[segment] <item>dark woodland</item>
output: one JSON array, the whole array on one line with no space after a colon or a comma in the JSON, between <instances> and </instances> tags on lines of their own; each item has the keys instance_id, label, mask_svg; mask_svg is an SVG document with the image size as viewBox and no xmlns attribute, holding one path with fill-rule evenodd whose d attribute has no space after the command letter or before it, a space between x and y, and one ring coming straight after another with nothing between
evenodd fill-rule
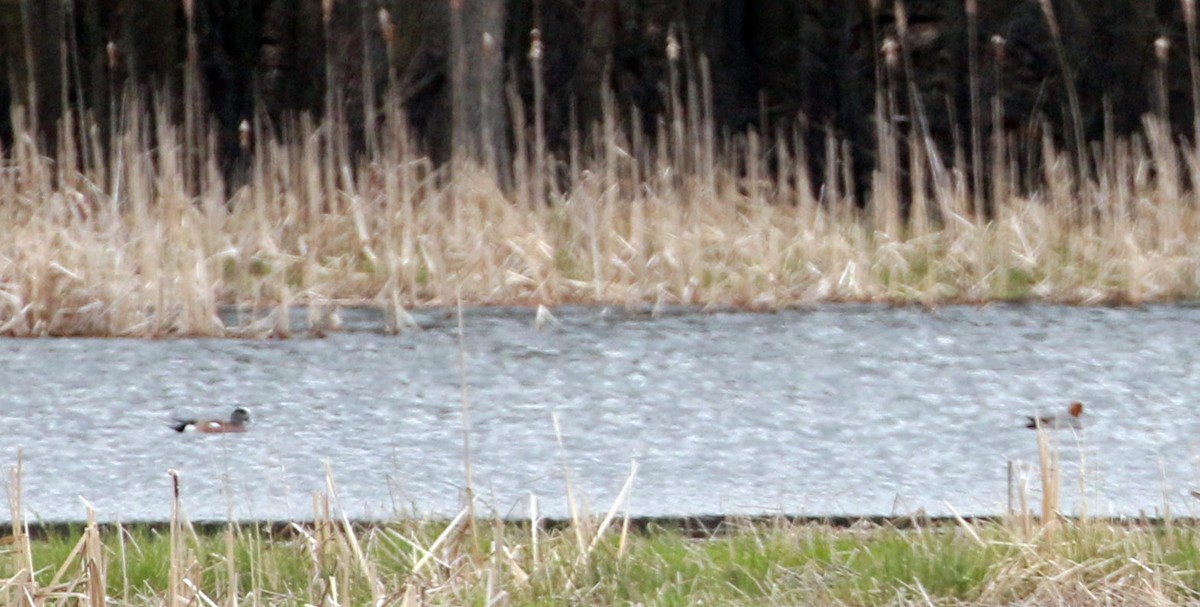
<instances>
[{"instance_id":1,"label":"dark woodland","mask_svg":"<svg viewBox=\"0 0 1200 607\"><path fill-rule=\"evenodd\" d=\"M211 119L225 165L238 156L238 125L247 119L276 128L304 112L319 117L336 107L354 132L366 132L390 92L399 98L424 153L443 161L456 149L494 149L502 160L513 142L515 112L528 129L536 107L531 48L534 30L540 31L546 140L550 150L562 150L573 128L586 135L603 116L605 92L610 90L624 125L652 134L671 103L672 69L680 98L708 94L716 127L725 135L754 129L769 136L800 132L816 147L830 133L847 143L858 170L872 165L874 107L883 90L892 91L898 110L948 151L964 144L974 116L983 127L1035 134L1044 125L1068 144L1135 132L1148 112L1169 113L1178 135L1192 139L1195 102L1185 15L1180 0L1055 0L1048 6L1038 1L911 0L903 5L885 0L438 0L2 0L0 8L0 103L28 107L48 147L65 109L84 110L106 126L130 94L181 109L190 64L206 115ZM14 119L7 111L0 120L0 137L11 140ZM672 41L680 49L676 65L667 56Z\"/></svg>"}]
</instances>

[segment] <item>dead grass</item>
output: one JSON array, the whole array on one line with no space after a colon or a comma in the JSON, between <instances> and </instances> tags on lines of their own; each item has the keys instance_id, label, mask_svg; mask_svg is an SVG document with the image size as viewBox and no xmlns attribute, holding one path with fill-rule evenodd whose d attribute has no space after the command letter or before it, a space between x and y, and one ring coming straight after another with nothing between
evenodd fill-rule
<instances>
[{"instance_id":1,"label":"dead grass","mask_svg":"<svg viewBox=\"0 0 1200 607\"><path fill-rule=\"evenodd\" d=\"M843 529L784 520L733 521L701 538L661 524L630 532L623 505L635 473L606 514L594 516L576 508L564 527L545 528L533 502L529 521L477 520L470 506L448 521L410 518L366 525L351 523L341 515L332 475L326 491L313 496L313 521L272 529L230 522L222 532L197 533L185 515L186 496L173 493L172 520L165 534L140 526L99 527L89 507L87 525L66 535L32 540L23 525L19 466L12 469L8 486L15 531L0 544L0 605L540 605L563 604L610 605L876 605L1192 605L1200 596L1200 533L1179 521L1161 526L1118 525L1088 518L1034 519L1025 514L998 521L933 525L915 516L909 529L863 524ZM178 475L172 472L171 484L178 491Z\"/></svg>"},{"instance_id":2,"label":"dead grass","mask_svg":"<svg viewBox=\"0 0 1200 607\"><path fill-rule=\"evenodd\" d=\"M402 128L383 137L378 158L351 166L336 122L303 128L290 144L268 139L260 143L249 182L228 196L210 153L200 175L188 174L189 155L161 114L156 130L130 117L108 155L94 148L95 167L73 166L66 157L44 158L25 132L0 172L0 335L207 335L287 333L283 319L230 329L217 320L218 305L236 304L282 315L289 304L310 305L317 314L338 303L380 305L402 314L403 308L454 305L556 305L566 303L721 306L768 309L832 301L945 303L1026 300L1080 304L1131 303L1193 299L1200 293L1200 217L1186 176L1200 164L1196 150L1178 147L1159 124L1147 122L1145 136L1117 144L1091 180L1080 182L1070 162L1047 142L1044 180L1036 190L998 202L990 220L972 214L963 174L935 175L935 159L908 184L913 212L902 213L899 192L876 189L862 209L835 188L814 188L801 159L770 177L733 169L767 161L726 154L713 165L682 173L671 155L630 147L621 134L603 143L576 179L546 193L546 206L529 189L534 180L518 188L530 198L518 199L498 186L496 177L473 165L436 169L412 149ZM878 175L876 185L896 183L900 175Z\"/></svg>"},{"instance_id":3,"label":"dead grass","mask_svg":"<svg viewBox=\"0 0 1200 607\"><path fill-rule=\"evenodd\" d=\"M458 305L682 305L766 310L823 302L856 301L938 304L1020 300L1082 304L1162 302L1200 297L1200 216L1194 184L1200 183L1200 148L1178 142L1163 123L1148 116L1141 133L1086 146L1077 98L1051 6L1043 3L1071 103L1065 153L1044 123L1006 132L998 98L980 99L979 40L971 21L971 144L945 157L930 135L906 46L907 17L898 3L895 35L884 36L876 69L874 169L861 200L848 145L829 135L822 150L805 149L803 133L747 133L723 138L714 123L707 61L680 61L680 43L669 39L669 106L654 137L625 129L625 108L606 92L604 121L587 132L573 132L566 158L546 149L540 37L530 51L536 93L530 117L517 94L511 95L515 152L511 169L497 169L495 149L438 168L419 152L403 116L400 93L368 91L373 129L351 134L331 78L322 122L299 116L273 131L248 119L238 133L249 163L234 184L226 183L204 113L195 52L186 65L182 126L166 106L144 107L128 94L111 129L100 129L78 110L63 115L54 147L40 143L28 108L12 107L15 142L0 161L0 335L288 336L291 306L305 305L318 333L336 328L331 312L338 304L377 305L386 309L394 331L404 327L407 308ZM216 314L223 304L255 310L240 326L225 327ZM391 50L390 15L382 13L383 37ZM1190 47L1194 47L1194 18L1185 1ZM824 155L821 175L809 172L813 155ZM992 51L1002 58L1005 42L997 36ZM1200 92L1193 56L1192 89Z\"/></svg>"},{"instance_id":4,"label":"dead grass","mask_svg":"<svg viewBox=\"0 0 1200 607\"><path fill-rule=\"evenodd\" d=\"M575 304L776 308L830 301L884 301L933 305L1001 300L1045 301L1084 305L1190 300L1200 297L1200 217L1194 184L1200 184L1200 149L1170 137L1165 96L1136 136L1086 144L1078 96L1053 9L1043 2L1070 106L1066 153L1043 123L1005 131L1001 104L980 98L984 78L1003 90L1001 72L982 74L975 1L967 1L971 107L970 144L945 156L931 136L910 59L905 5L893 6L894 34L872 33L881 50L876 69L874 169L862 200L848 145L830 134L821 150L805 149L803 133L744 133L724 138L714 124L707 60L683 61L678 38L668 35L668 108L653 139L622 127L641 121L603 90L604 118L588 132L574 132L565 158L546 149L540 35L529 50L534 90L532 115L510 91L515 156L500 176L497 150L481 150L482 162L436 167L418 151L404 119L391 63L391 92L365 91L370 132L349 133L331 61L326 67L325 118L318 125L304 115L272 131L246 120L238 132L251 163L234 186L224 181L205 111L189 7L182 125L169 119L173 108L144 108L135 94L113 105L117 119L105 143L81 107L62 116L54 146L43 145L28 108L12 107L14 143L0 162L0 336L288 336L291 306L305 304L317 333L337 328L331 309L344 304L383 306L395 331L407 324L407 307ZM1200 68L1195 59L1195 6L1185 2L1194 109L1200 107ZM226 327L216 315L222 304L254 309L241 326ZM390 62L395 59L391 16L379 13ZM998 66L1006 43L996 35L990 42ZM820 175L810 173L811 157L824 157ZM363 82L374 82L367 61Z\"/></svg>"}]
</instances>

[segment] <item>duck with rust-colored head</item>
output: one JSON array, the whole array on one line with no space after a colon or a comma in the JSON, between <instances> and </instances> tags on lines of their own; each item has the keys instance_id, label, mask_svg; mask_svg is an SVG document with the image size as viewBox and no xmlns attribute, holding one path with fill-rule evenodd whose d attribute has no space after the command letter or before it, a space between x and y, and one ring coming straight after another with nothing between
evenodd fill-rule
<instances>
[{"instance_id":1,"label":"duck with rust-colored head","mask_svg":"<svg viewBox=\"0 0 1200 607\"><path fill-rule=\"evenodd\" d=\"M245 432L247 424L250 420L250 415L247 409L238 407L232 413L228 420L174 419L169 426L177 432L193 431L204 433L222 433Z\"/></svg>"},{"instance_id":2,"label":"duck with rust-colored head","mask_svg":"<svg viewBox=\"0 0 1200 607\"><path fill-rule=\"evenodd\" d=\"M1038 417L1032 416L1028 416L1027 428L1034 429L1042 428L1050 430L1061 429L1082 429L1082 424L1081 417L1084 407L1081 402L1075 401L1070 404L1066 412L1057 414Z\"/></svg>"}]
</instances>

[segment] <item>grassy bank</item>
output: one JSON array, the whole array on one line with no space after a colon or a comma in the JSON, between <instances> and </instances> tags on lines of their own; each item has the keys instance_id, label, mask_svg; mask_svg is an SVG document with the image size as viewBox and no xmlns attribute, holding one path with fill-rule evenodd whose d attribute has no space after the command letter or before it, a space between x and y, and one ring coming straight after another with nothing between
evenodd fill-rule
<instances>
[{"instance_id":1,"label":"grassy bank","mask_svg":"<svg viewBox=\"0 0 1200 607\"><path fill-rule=\"evenodd\" d=\"M666 527L625 534L618 525L598 534L595 520L531 536L529 524L502 524L481 520L477 525L403 521L366 528L348 528L335 521L295 527L292 532L276 537L254 528L232 527L224 535L194 535L183 524L176 535L158 534L136 527L32 541L28 560L37 574L24 578L24 553L9 542L0 557L13 577L0 580L4 605L20 605L23 594L34 597L35 604L99 605L102 597L116 605L466 605L790 605L961 604L966 605L1193 604L1200 596L1200 539L1193 528L1126 528L1094 523L1060 525L1025 534L1018 527L1001 524L907 530L865 526L851 529L782 523L733 524L706 538L693 538Z\"/></svg>"},{"instance_id":2,"label":"grassy bank","mask_svg":"<svg viewBox=\"0 0 1200 607\"><path fill-rule=\"evenodd\" d=\"M312 520L290 524L208 523L194 528L187 518L178 475L174 471L170 521L159 525L98 524L86 502L87 522L72 526L47 526L31 537L23 512L21 463L11 469L6 489L11 517L10 535L0 537L0 605L412 605L1016 605L1194 605L1200 598L1200 537L1194 520L1121 522L1092 518L1063 518L1059 513L1057 456L1046 448L1042 454L1042 516L1034 517L1023 492L1017 512L987 520L955 517L932 521L920 515L893 521L828 524L781 517L727 518L710 527L669 520L633 522L623 510L629 482L606 514L592 515L580 509L570 482L566 485L571 517L553 523L540 517L534 498L526 520L500 520L469 506L450 519L429 519L406 515L385 523L350 523L341 513L332 476L326 492L314 493Z\"/></svg>"}]
</instances>

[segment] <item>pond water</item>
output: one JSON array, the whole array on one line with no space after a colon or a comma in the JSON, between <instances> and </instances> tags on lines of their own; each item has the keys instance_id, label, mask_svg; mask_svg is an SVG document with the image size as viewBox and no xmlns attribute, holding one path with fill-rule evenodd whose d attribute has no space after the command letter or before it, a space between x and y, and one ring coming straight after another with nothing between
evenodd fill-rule
<instances>
[{"instance_id":1,"label":"pond water","mask_svg":"<svg viewBox=\"0 0 1200 607\"><path fill-rule=\"evenodd\" d=\"M23 452L25 507L33 519L80 520L87 500L104 520L165 520L171 511L168 469L180 470L186 513L196 519L310 519L314 492L326 490L330 470L341 510L351 518L387 518L398 514L453 515L464 502L463 381L465 376L470 460L479 508L511 517L528 517L530 494L545 515L564 516L568 488L594 513L605 512L637 466L625 510L637 515L750 514L849 515L932 513L997 514L1007 507L1010 460L1027 469L1032 504L1037 501L1036 434L1023 428L1025 413L1063 410L1072 399L1087 403L1083 431L1053 433L1063 462L1064 510L1113 515L1200 511L1188 490L1200 487L1200 417L1195 410L1200 387L1200 308L1185 306L1109 309L1039 306L948 307L933 311L879 306L832 306L767 314L673 311L654 317L605 308L555 309L561 325L535 330L532 310L482 309L466 311L463 368L454 313L431 311L415 314L421 330L384 336L382 317L371 311L344 311L345 330L323 339L259 340L38 339L0 341L0 461L8 469ZM236 405L248 408L254 418L245 434L177 434L166 425L173 416L227 416Z\"/></svg>"}]
</instances>

